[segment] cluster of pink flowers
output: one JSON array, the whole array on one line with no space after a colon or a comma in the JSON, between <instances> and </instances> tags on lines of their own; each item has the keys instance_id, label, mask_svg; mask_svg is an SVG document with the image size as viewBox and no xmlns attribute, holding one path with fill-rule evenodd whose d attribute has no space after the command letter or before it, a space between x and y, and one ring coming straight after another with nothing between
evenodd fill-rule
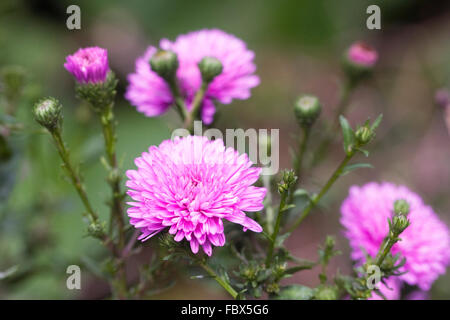
<instances>
[{"instance_id":1,"label":"cluster of pink flowers","mask_svg":"<svg viewBox=\"0 0 450 320\"><path fill-rule=\"evenodd\" d=\"M72 55L67 56L64 66L76 79L80 84L89 84L87 83L95 84L104 82L110 69L109 68L107 50L99 47L89 47L87 48L81 48Z\"/></svg>"},{"instance_id":2,"label":"cluster of pink flowers","mask_svg":"<svg viewBox=\"0 0 450 320\"><path fill-rule=\"evenodd\" d=\"M134 160L138 170L128 170L127 175L129 179L126 184L129 189L128 194L134 201L129 203L128 213L131 224L142 231L141 240L146 240L166 228L176 241L188 240L193 253L197 253L200 245L208 256L212 255L212 246L223 246L225 242L223 219L242 225L245 231L248 229L255 232L261 232L263 227L245 215L244 211L251 212L262 210L266 189L252 186L259 178L261 168L253 167L246 154L241 155L232 148L225 148L222 140L209 141L206 137L189 136L163 141L158 147L154 146Z\"/></svg>"},{"instance_id":3,"label":"cluster of pink flowers","mask_svg":"<svg viewBox=\"0 0 450 320\"><path fill-rule=\"evenodd\" d=\"M349 240L352 251L351 255L353 259L362 263L365 259L365 252L374 257L377 253L382 242L389 230L387 220L392 217L393 213L394 202L399 199L406 200L410 206L410 211L408 215L411 224L399 237L403 240L393 245L392 254L400 253L406 259L406 263L401 270L407 272L397 278L411 285L416 285L423 290L428 290L439 275L444 274L450 261L450 238L447 226L440 220L431 207L426 205L419 196L403 186L398 186L391 183L384 183L380 184L373 182L360 187L356 186L351 187L349 194L341 206L342 217L341 222L345 229L345 235ZM393 287L400 287L399 283L394 283Z\"/></svg>"},{"instance_id":4,"label":"cluster of pink flowers","mask_svg":"<svg viewBox=\"0 0 450 320\"><path fill-rule=\"evenodd\" d=\"M165 50L171 50L177 54L179 62L179 67L177 71L177 81L189 110L195 94L200 87L202 81L200 72L197 65L200 60L205 57L215 57L222 63L223 71L209 85L202 106L202 119L207 125L212 122L215 111L214 100L224 104L229 104L234 99L246 99L250 97L250 89L259 84L259 77L253 74L257 68L253 62L254 53L247 49L245 42L220 30L202 30L178 36L174 42L164 39L160 41L160 47ZM148 61L157 51L156 47L150 46L142 57L136 60L136 72L128 76L129 84L125 96L139 111L150 117L156 116L166 112L174 102L174 98L169 87L162 78L152 71Z\"/></svg>"}]
</instances>

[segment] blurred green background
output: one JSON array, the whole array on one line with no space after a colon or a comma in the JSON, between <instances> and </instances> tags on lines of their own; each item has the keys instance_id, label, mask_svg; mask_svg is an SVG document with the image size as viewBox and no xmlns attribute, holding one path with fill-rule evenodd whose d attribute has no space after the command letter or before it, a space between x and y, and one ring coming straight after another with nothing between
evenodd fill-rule
<instances>
[{"instance_id":1,"label":"blurred green background","mask_svg":"<svg viewBox=\"0 0 450 320\"><path fill-rule=\"evenodd\" d=\"M88 109L75 98L72 78L63 67L65 56L81 47L97 45L108 49L111 67L120 78L119 101L116 106L119 122L118 150L125 169L133 167L133 159L150 146L170 137L171 130L179 124L175 113L171 112L159 118L145 118L123 99L127 74L134 72L134 61L151 44L156 46L162 37L173 39L179 34L203 28L220 28L244 40L255 53L261 85L253 90L251 99L221 107L218 128L280 128L281 168L290 166L289 147L299 132L292 113L293 100L299 93L313 93L321 98L324 108L322 117L330 117L337 103L342 75L340 64L343 51L354 41L363 40L379 50L380 60L373 79L357 89L352 98L348 117L353 125L382 112L385 117L375 143L369 147L375 169L358 171L342 178L324 201L324 206L307 220L287 243L296 255L315 260L317 247L327 234L336 235L343 254L334 260L332 270L350 271L349 249L339 224L339 207L350 185L385 180L404 184L419 193L450 226L450 141L441 110L433 104L435 89L450 86L450 3L446 1L399 0L395 1L335 0L182 1L166 0L153 1L133 0L123 1L1 0L0 5L0 66L19 65L27 70L27 85L17 111L17 118L25 124L25 134L15 138L15 158L1 178L10 179L0 199L0 272L17 265L15 276L0 282L0 299L23 299L103 298L108 287L97 275L94 266L104 253L95 240L85 237L83 224L80 218L81 204L60 170L60 162L48 136L40 131L31 118L31 104L42 96L55 96L64 104L64 136L76 161L82 163L88 191L95 206L106 217L105 201L109 191L105 186L105 171L98 162L103 150L99 125ZM194 280L183 274L173 274L180 282L158 298L224 298L220 289L206 281ZM306 172L302 185L315 191L324 182L342 156L341 146L336 144L325 162L314 170ZM69 291L65 284L67 265L82 264L83 282L81 291ZM366 29L366 9L371 3L381 6L382 30ZM66 9L72 3L81 7L81 30L68 30ZM431 298L450 299L450 276L443 276L434 285ZM313 285L317 283L317 270L303 272L288 281Z\"/></svg>"}]
</instances>

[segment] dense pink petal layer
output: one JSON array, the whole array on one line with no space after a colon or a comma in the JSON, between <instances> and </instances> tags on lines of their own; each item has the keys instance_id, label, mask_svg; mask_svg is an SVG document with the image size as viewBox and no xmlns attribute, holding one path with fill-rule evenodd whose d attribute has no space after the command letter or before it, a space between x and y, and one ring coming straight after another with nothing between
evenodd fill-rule
<instances>
[{"instance_id":1,"label":"dense pink petal layer","mask_svg":"<svg viewBox=\"0 0 450 320\"><path fill-rule=\"evenodd\" d=\"M76 79L81 84L105 82L109 70L107 50L99 47L89 47L87 48L81 48L72 55L67 56L64 66Z\"/></svg>"},{"instance_id":2,"label":"dense pink petal layer","mask_svg":"<svg viewBox=\"0 0 450 320\"><path fill-rule=\"evenodd\" d=\"M209 141L206 137L190 136L163 141L158 147L154 146L134 160L138 170L127 170L128 195L134 200L129 203L128 214L131 224L142 231L141 240L146 240L166 228L176 241L186 240L190 242L192 252L198 253L200 245L206 254L212 255L212 246L223 246L225 242L223 219L242 225L246 231L262 232L262 228L258 223L247 217L244 211L257 211L263 208L262 203L267 190L251 185L257 180L261 170L253 166L246 155L241 155L232 148L225 148L222 140Z\"/></svg>"}]
</instances>

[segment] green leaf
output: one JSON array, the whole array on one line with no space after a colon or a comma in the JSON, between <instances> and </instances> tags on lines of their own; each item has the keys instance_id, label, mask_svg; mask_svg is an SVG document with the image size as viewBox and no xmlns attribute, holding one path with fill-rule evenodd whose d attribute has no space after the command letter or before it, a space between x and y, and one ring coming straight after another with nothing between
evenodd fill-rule
<instances>
[{"instance_id":1,"label":"green leaf","mask_svg":"<svg viewBox=\"0 0 450 320\"><path fill-rule=\"evenodd\" d=\"M312 269L312 267L316 264L312 263L314 264L310 264L300 265L286 269L285 274L289 274L290 275L303 270L307 270Z\"/></svg>"},{"instance_id":2,"label":"green leaf","mask_svg":"<svg viewBox=\"0 0 450 320\"><path fill-rule=\"evenodd\" d=\"M342 171L340 175L341 176L343 176L349 173L354 170L361 168L373 168L373 166L371 164L367 163L355 163L357 164L353 164L345 166Z\"/></svg>"},{"instance_id":3,"label":"green leaf","mask_svg":"<svg viewBox=\"0 0 450 320\"><path fill-rule=\"evenodd\" d=\"M367 157L369 156L369 151L366 150L361 148L356 148L356 150L364 154L366 158Z\"/></svg>"},{"instance_id":4,"label":"green leaf","mask_svg":"<svg viewBox=\"0 0 450 320\"><path fill-rule=\"evenodd\" d=\"M294 284L294 285L287 286L282 288L277 298L275 299L284 300L310 300L314 297L315 291L314 289L305 286L299 285Z\"/></svg>"},{"instance_id":5,"label":"green leaf","mask_svg":"<svg viewBox=\"0 0 450 320\"><path fill-rule=\"evenodd\" d=\"M347 120L346 118L341 115L339 118L340 123L342 130L344 142L344 150L348 155L351 150L354 144L355 136L354 132Z\"/></svg>"},{"instance_id":6,"label":"green leaf","mask_svg":"<svg viewBox=\"0 0 450 320\"><path fill-rule=\"evenodd\" d=\"M14 266L2 272L0 272L0 280L5 279L12 275L18 270L18 266Z\"/></svg>"},{"instance_id":7,"label":"green leaf","mask_svg":"<svg viewBox=\"0 0 450 320\"><path fill-rule=\"evenodd\" d=\"M308 191L305 189L298 189L294 191L293 196L294 198L301 197L306 197L310 199L311 199L311 198Z\"/></svg>"},{"instance_id":8,"label":"green leaf","mask_svg":"<svg viewBox=\"0 0 450 320\"><path fill-rule=\"evenodd\" d=\"M278 236L275 242L275 247L278 248L282 246L285 240L289 237L290 233L286 233L282 235L280 235Z\"/></svg>"},{"instance_id":9,"label":"green leaf","mask_svg":"<svg viewBox=\"0 0 450 320\"><path fill-rule=\"evenodd\" d=\"M280 211L280 213L288 210L297 206L294 204L288 204L290 205L285 205Z\"/></svg>"},{"instance_id":10,"label":"green leaf","mask_svg":"<svg viewBox=\"0 0 450 320\"><path fill-rule=\"evenodd\" d=\"M384 115L380 114L373 123L371 127L371 131L373 132L377 129L380 124L382 120L383 116Z\"/></svg>"}]
</instances>

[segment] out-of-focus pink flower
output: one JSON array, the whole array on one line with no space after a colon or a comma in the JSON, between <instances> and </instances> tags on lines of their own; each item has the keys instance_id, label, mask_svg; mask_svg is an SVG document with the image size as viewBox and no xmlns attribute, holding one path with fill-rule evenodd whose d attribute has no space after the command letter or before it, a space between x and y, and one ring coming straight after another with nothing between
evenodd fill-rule
<instances>
[{"instance_id":1,"label":"out-of-focus pink flower","mask_svg":"<svg viewBox=\"0 0 450 320\"><path fill-rule=\"evenodd\" d=\"M206 29L178 36L174 42L164 39L160 40L160 48L174 52L178 55L179 66L177 73L177 80L189 110L196 92L200 88L202 80L197 64L203 57L214 57L222 62L223 70L209 85L202 106L202 119L207 125L212 122L215 111L214 100L224 104L229 104L234 99L246 99L250 97L250 89L259 84L259 77L254 74L256 67L253 62L254 53L247 49L245 42L223 31L215 29L211 30ZM155 47L149 47L143 56L136 61L136 71L128 76L129 84L125 97L141 112L150 117L159 115L165 112L174 101L171 91L162 78L152 71L149 64L149 60L157 50Z\"/></svg>"},{"instance_id":2,"label":"out-of-focus pink flower","mask_svg":"<svg viewBox=\"0 0 450 320\"><path fill-rule=\"evenodd\" d=\"M252 186L258 178L262 168L253 167L246 154L241 155L232 148L225 148L222 139L211 141L205 137L189 136L163 141L158 147L152 146L139 157L134 160L138 170L128 170L127 175L129 179L126 184L129 189L128 194L134 201L129 203L128 213L131 224L143 232L139 238L144 241L166 228L174 237L175 241L188 240L193 253L197 253L200 245L208 256L212 254L212 246L223 246L225 242L223 219L242 225L245 231L248 229L255 232L261 232L263 227L245 215L244 211L251 212L258 211L263 208L262 202L267 189Z\"/></svg>"},{"instance_id":3,"label":"out-of-focus pink flower","mask_svg":"<svg viewBox=\"0 0 450 320\"><path fill-rule=\"evenodd\" d=\"M351 63L365 67L373 67L378 59L378 55L377 51L368 45L362 42L356 42L349 47L348 54L348 59Z\"/></svg>"},{"instance_id":4,"label":"out-of-focus pink flower","mask_svg":"<svg viewBox=\"0 0 450 320\"><path fill-rule=\"evenodd\" d=\"M384 283L379 283L378 286L379 290L384 297L388 300L399 300L401 295L401 281L394 276L389 278L386 281L387 287ZM373 292L371 297L367 300L384 300L384 298L376 293L374 292Z\"/></svg>"},{"instance_id":5,"label":"out-of-focus pink flower","mask_svg":"<svg viewBox=\"0 0 450 320\"><path fill-rule=\"evenodd\" d=\"M345 228L345 235L349 239L352 250L352 258L362 263L365 259L364 250L373 257L377 254L379 247L389 230L387 219L392 217L394 202L399 199L405 199L410 204L410 211L408 215L411 225L399 237L403 240L393 245L392 254L400 253L406 260L406 264L399 270L408 272L398 278L412 285L416 285L423 290L429 290L433 282L439 275L444 274L450 261L450 240L448 228L438 217L430 206L425 205L419 196L403 186L397 186L391 183L384 183L380 184L372 182L361 187L355 186L351 187L349 195L341 207L342 216L340 221Z\"/></svg>"},{"instance_id":6,"label":"out-of-focus pink flower","mask_svg":"<svg viewBox=\"0 0 450 320\"><path fill-rule=\"evenodd\" d=\"M429 300L430 298L429 293L425 291L419 290L415 290L406 296L406 300Z\"/></svg>"},{"instance_id":7,"label":"out-of-focus pink flower","mask_svg":"<svg viewBox=\"0 0 450 320\"><path fill-rule=\"evenodd\" d=\"M67 56L64 66L76 79L81 84L93 83L94 84L104 82L109 71L107 50L99 47L89 47L87 48L81 48L72 55Z\"/></svg>"}]
</instances>

